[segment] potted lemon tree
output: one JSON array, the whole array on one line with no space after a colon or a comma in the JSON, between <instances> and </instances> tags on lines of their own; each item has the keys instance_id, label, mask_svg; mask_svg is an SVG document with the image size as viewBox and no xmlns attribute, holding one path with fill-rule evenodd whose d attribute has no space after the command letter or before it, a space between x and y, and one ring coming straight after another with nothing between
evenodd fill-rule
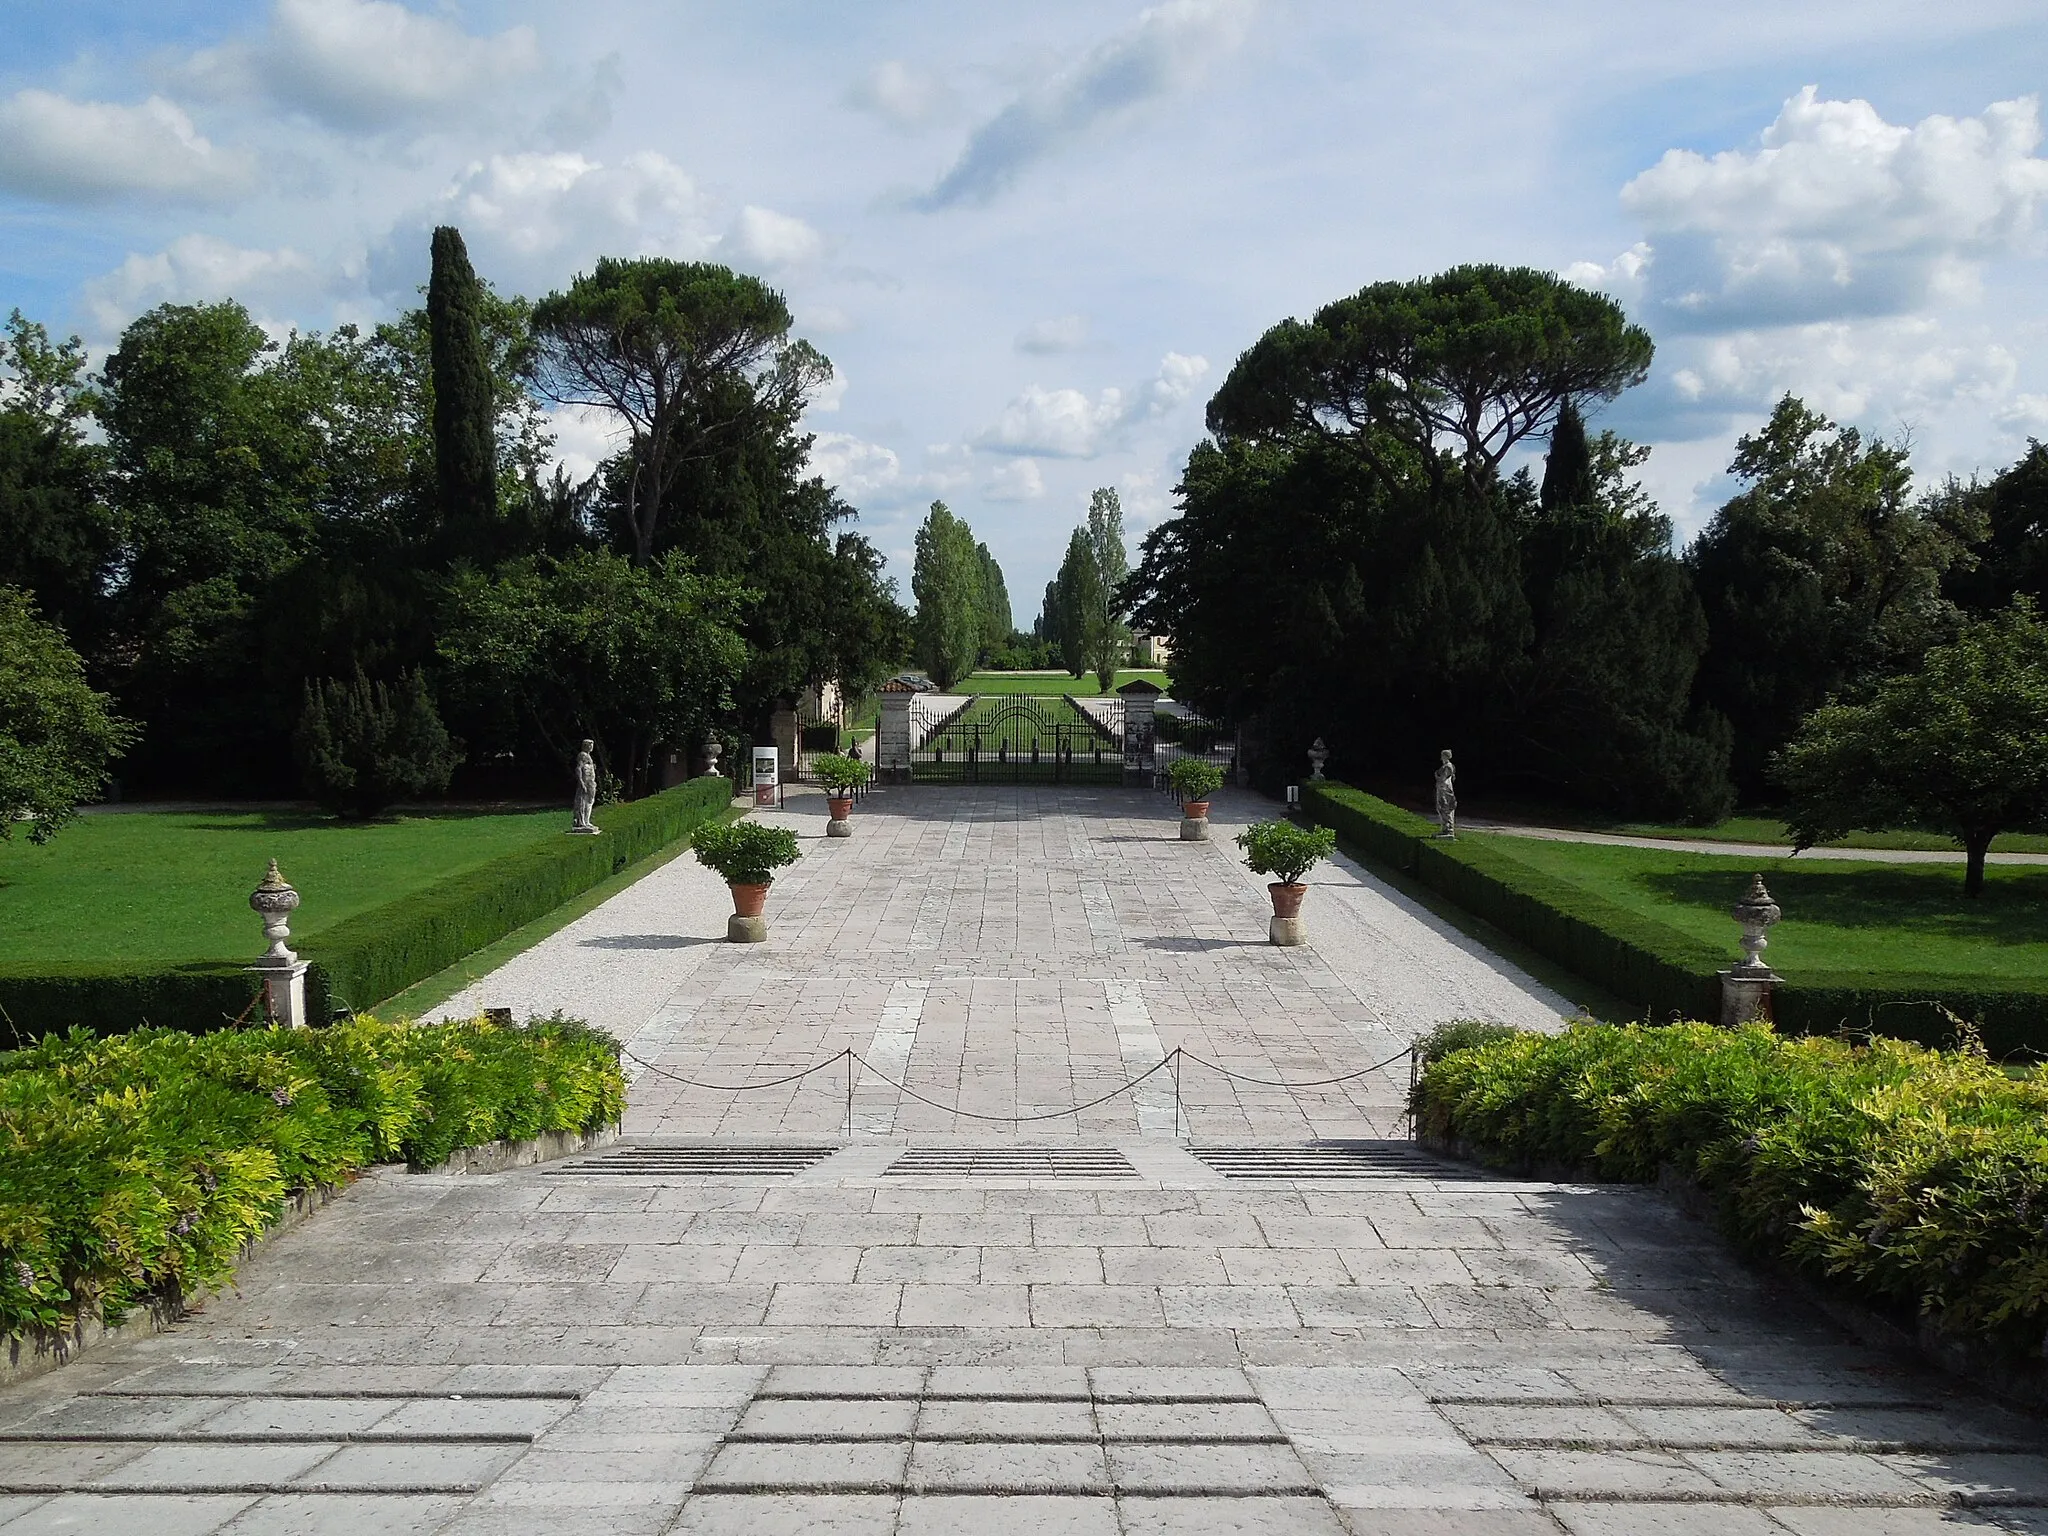
<instances>
[{"instance_id":1,"label":"potted lemon tree","mask_svg":"<svg viewBox=\"0 0 2048 1536\"><path fill-rule=\"evenodd\" d=\"M1299 914L1307 889L1301 876L1335 850L1335 831L1321 827L1305 828L1283 820L1256 823L1242 831L1236 840L1252 872L1277 876L1268 886L1274 912L1268 931L1272 944L1287 946L1305 943L1305 934Z\"/></svg>"},{"instance_id":2,"label":"potted lemon tree","mask_svg":"<svg viewBox=\"0 0 2048 1536\"><path fill-rule=\"evenodd\" d=\"M1223 782L1223 772L1219 766L1203 758L1178 757L1167 768L1167 778L1182 806L1181 839L1192 841L1207 840L1209 831L1208 818L1210 798Z\"/></svg>"},{"instance_id":3,"label":"potted lemon tree","mask_svg":"<svg viewBox=\"0 0 2048 1536\"><path fill-rule=\"evenodd\" d=\"M859 759L839 754L821 754L811 760L811 775L826 788L830 817L826 833L832 837L848 837L852 831L850 819L854 791L865 785L870 779L870 766Z\"/></svg>"},{"instance_id":4,"label":"potted lemon tree","mask_svg":"<svg viewBox=\"0 0 2048 1536\"><path fill-rule=\"evenodd\" d=\"M777 869L796 862L800 854L795 832L785 827L773 827L748 819L700 827L693 839L693 851L699 863L714 870L730 885L735 914L729 919L727 937L732 942L760 942L768 937L764 913L767 892Z\"/></svg>"}]
</instances>

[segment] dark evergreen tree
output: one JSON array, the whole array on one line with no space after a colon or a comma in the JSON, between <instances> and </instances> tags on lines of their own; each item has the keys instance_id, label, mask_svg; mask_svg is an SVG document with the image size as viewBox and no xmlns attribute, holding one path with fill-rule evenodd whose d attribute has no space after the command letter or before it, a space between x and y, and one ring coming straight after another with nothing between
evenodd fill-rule
<instances>
[{"instance_id":1,"label":"dark evergreen tree","mask_svg":"<svg viewBox=\"0 0 2048 1536\"><path fill-rule=\"evenodd\" d=\"M401 799L444 792L460 754L440 718L421 672L402 673L394 684L373 683L358 669L350 680L307 681L294 744L306 791L326 810L349 819L365 819L380 814Z\"/></svg>"},{"instance_id":2,"label":"dark evergreen tree","mask_svg":"<svg viewBox=\"0 0 2048 1536\"><path fill-rule=\"evenodd\" d=\"M2014 596L2025 595L2048 607L2048 445L2033 440L2018 461L1987 483L1947 487L1934 498L1936 505L1954 507L1953 521L1983 523L1983 539L1973 550L1974 559L1951 566L1944 586L1952 598L1978 614L2001 610Z\"/></svg>"},{"instance_id":3,"label":"dark evergreen tree","mask_svg":"<svg viewBox=\"0 0 2048 1536\"><path fill-rule=\"evenodd\" d=\"M1583 419L1576 405L1568 400L1560 407L1552 432L1541 484L1540 505L1546 514L1562 508L1582 508L1592 505L1595 492L1592 455Z\"/></svg>"},{"instance_id":4,"label":"dark evergreen tree","mask_svg":"<svg viewBox=\"0 0 2048 1536\"><path fill-rule=\"evenodd\" d=\"M981 653L984 661L992 662L997 654L1009 646L1013 625L1012 611L1002 570L985 544L977 544L977 557L981 566L983 595Z\"/></svg>"},{"instance_id":5,"label":"dark evergreen tree","mask_svg":"<svg viewBox=\"0 0 2048 1536\"><path fill-rule=\"evenodd\" d=\"M427 298L433 396L432 424L436 481L440 510L454 548L478 557L488 551L498 520L497 405L494 370L481 323L482 289L457 228L442 226L433 231L431 274Z\"/></svg>"}]
</instances>

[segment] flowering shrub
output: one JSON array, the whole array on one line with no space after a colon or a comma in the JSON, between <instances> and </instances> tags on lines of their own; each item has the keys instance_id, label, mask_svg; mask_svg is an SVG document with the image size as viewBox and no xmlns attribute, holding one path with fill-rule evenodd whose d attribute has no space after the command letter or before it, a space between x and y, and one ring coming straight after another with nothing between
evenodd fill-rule
<instances>
[{"instance_id":1,"label":"flowering shrub","mask_svg":"<svg viewBox=\"0 0 2048 1536\"><path fill-rule=\"evenodd\" d=\"M1503 1165L1569 1167L1619 1181L1651 1182L1667 1165L1696 1183L1715 1200L1723 1227L1740 1245L1844 1284L1865 1299L1926 1315L1945 1331L1994 1337L2037 1349L2048 1326L2048 1078L2040 1067L2014 1072L1993 1065L1976 1049L1938 1051L1880 1037L1863 1046L1828 1038L1781 1038L1762 1025L1731 1031L1697 1023L1654 1027L1584 1024L1552 1036L1521 1033L1441 1055L1426 1065L1414 1105L1425 1136L1460 1139Z\"/></svg>"},{"instance_id":2,"label":"flowering shrub","mask_svg":"<svg viewBox=\"0 0 2048 1536\"><path fill-rule=\"evenodd\" d=\"M112 1320L149 1296L229 1279L244 1247L281 1216L291 1192L338 1183L370 1164L401 1159L420 1167L443 1161L458 1147L552 1131L587 1131L620 1119L625 1098L615 1042L608 1035L559 1017L516 1028L477 1021L439 1025L389 1024L363 1016L328 1028L296 1031L276 1028L194 1035L159 1028L99 1039L82 1029L0 1057L0 1335L67 1326L98 1311Z\"/></svg>"}]
</instances>

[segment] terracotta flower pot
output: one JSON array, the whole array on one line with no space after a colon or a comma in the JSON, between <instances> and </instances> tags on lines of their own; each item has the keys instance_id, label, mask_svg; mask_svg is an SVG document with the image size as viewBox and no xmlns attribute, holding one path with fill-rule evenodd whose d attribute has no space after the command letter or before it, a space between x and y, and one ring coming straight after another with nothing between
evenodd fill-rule
<instances>
[{"instance_id":1,"label":"terracotta flower pot","mask_svg":"<svg viewBox=\"0 0 2048 1536\"><path fill-rule=\"evenodd\" d=\"M733 898L735 913L739 917L752 918L762 916L770 883L746 884L734 883L729 886Z\"/></svg>"},{"instance_id":2,"label":"terracotta flower pot","mask_svg":"<svg viewBox=\"0 0 2048 1536\"><path fill-rule=\"evenodd\" d=\"M1298 916L1308 888L1305 884L1290 884L1275 882L1267 885L1276 917L1291 919Z\"/></svg>"},{"instance_id":3,"label":"terracotta flower pot","mask_svg":"<svg viewBox=\"0 0 2048 1536\"><path fill-rule=\"evenodd\" d=\"M828 795L828 806L831 821L843 821L848 819L852 806L852 795Z\"/></svg>"},{"instance_id":4,"label":"terracotta flower pot","mask_svg":"<svg viewBox=\"0 0 2048 1536\"><path fill-rule=\"evenodd\" d=\"M1184 816L1190 819L1203 819L1208 816L1211 803L1207 800L1190 800L1182 802L1182 808Z\"/></svg>"}]
</instances>

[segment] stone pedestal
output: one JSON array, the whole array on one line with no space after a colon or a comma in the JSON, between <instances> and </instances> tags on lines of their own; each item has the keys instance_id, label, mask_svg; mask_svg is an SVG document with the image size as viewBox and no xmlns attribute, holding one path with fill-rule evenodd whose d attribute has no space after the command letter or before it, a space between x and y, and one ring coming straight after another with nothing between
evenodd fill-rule
<instances>
[{"instance_id":1,"label":"stone pedestal","mask_svg":"<svg viewBox=\"0 0 2048 1536\"><path fill-rule=\"evenodd\" d=\"M1272 944L1285 947L1299 946L1308 942L1304 922L1301 917L1282 917L1275 915L1269 921L1269 939Z\"/></svg>"},{"instance_id":2,"label":"stone pedestal","mask_svg":"<svg viewBox=\"0 0 2048 1536\"><path fill-rule=\"evenodd\" d=\"M265 985L267 1013L276 1023L292 1028L306 1028L309 1022L305 992L305 976L310 967L308 962L294 960L283 964L269 963L247 967L249 971L262 977Z\"/></svg>"},{"instance_id":3,"label":"stone pedestal","mask_svg":"<svg viewBox=\"0 0 2048 1536\"><path fill-rule=\"evenodd\" d=\"M600 835L600 829L594 825L588 826L573 826L565 831L565 835L594 837Z\"/></svg>"},{"instance_id":4,"label":"stone pedestal","mask_svg":"<svg viewBox=\"0 0 2048 1536\"><path fill-rule=\"evenodd\" d=\"M848 838L852 836L853 830L851 819L839 820L827 820L826 835L831 838Z\"/></svg>"},{"instance_id":5,"label":"stone pedestal","mask_svg":"<svg viewBox=\"0 0 2048 1536\"><path fill-rule=\"evenodd\" d=\"M1721 1024L1726 1027L1734 1027L1756 1021L1773 1022L1772 987L1781 979L1766 967L1750 968L1738 966L1718 971L1721 987Z\"/></svg>"},{"instance_id":6,"label":"stone pedestal","mask_svg":"<svg viewBox=\"0 0 2048 1536\"><path fill-rule=\"evenodd\" d=\"M748 917L735 914L728 919L727 938L729 942L742 943L764 942L768 937L768 927L765 917L759 916Z\"/></svg>"},{"instance_id":7,"label":"stone pedestal","mask_svg":"<svg viewBox=\"0 0 2048 1536\"><path fill-rule=\"evenodd\" d=\"M1208 841L1210 833L1210 825L1207 817L1184 817L1180 823L1180 838L1184 841Z\"/></svg>"}]
</instances>

